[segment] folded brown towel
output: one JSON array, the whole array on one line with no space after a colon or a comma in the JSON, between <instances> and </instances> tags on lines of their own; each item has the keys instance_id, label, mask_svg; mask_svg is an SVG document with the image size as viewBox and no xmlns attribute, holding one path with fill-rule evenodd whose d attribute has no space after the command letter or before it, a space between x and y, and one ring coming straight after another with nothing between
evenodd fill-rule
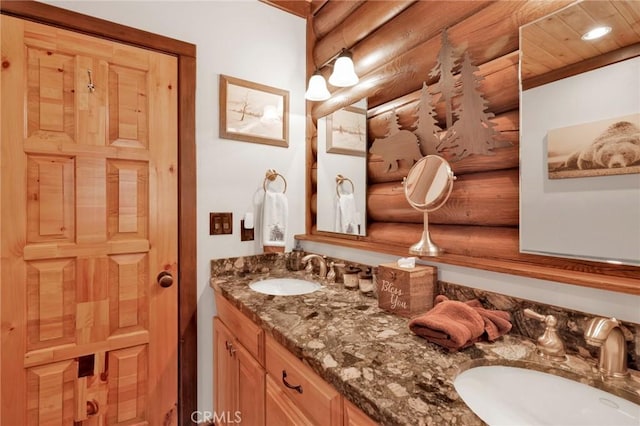
<instances>
[{"instance_id":1,"label":"folded brown towel","mask_svg":"<svg viewBox=\"0 0 640 426\"><path fill-rule=\"evenodd\" d=\"M484 309L478 300L463 302L449 300L445 295L438 295L435 299L435 306L428 312L412 319L409 323L409 328L417 335L446 348L451 352L468 347L483 337L490 341L494 340L511 330L510 316L509 312Z\"/></svg>"}]
</instances>

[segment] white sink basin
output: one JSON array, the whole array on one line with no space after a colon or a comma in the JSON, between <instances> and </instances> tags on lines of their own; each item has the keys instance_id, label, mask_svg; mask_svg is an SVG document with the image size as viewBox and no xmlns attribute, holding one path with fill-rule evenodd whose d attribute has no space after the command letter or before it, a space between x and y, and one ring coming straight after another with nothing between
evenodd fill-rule
<instances>
[{"instance_id":1,"label":"white sink basin","mask_svg":"<svg viewBox=\"0 0 640 426\"><path fill-rule=\"evenodd\" d=\"M249 287L253 290L264 294L281 296L294 295L299 295L311 293L321 288L321 285L315 282L300 279L290 278L271 278L262 280L255 281L249 284Z\"/></svg>"},{"instance_id":2,"label":"white sink basin","mask_svg":"<svg viewBox=\"0 0 640 426\"><path fill-rule=\"evenodd\" d=\"M465 403L484 421L491 426L504 425L574 425L578 426L597 425L636 426L640 425L640 406L617 396L587 385L561 377L533 370L507 366L480 366L462 372L454 381L455 388Z\"/></svg>"}]
</instances>

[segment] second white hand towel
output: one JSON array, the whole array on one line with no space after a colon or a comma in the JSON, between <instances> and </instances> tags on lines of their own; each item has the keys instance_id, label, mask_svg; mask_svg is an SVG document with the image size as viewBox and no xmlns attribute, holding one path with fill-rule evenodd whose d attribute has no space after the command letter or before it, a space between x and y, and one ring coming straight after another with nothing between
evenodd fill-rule
<instances>
[{"instance_id":1,"label":"second white hand towel","mask_svg":"<svg viewBox=\"0 0 640 426\"><path fill-rule=\"evenodd\" d=\"M263 226L262 238L264 246L285 246L286 231L288 216L288 201L285 194L280 192L274 192L266 190L264 199L263 206L262 228Z\"/></svg>"},{"instance_id":2,"label":"second white hand towel","mask_svg":"<svg viewBox=\"0 0 640 426\"><path fill-rule=\"evenodd\" d=\"M336 228L338 232L350 234L358 234L358 217L356 209L356 205L354 195L350 193L351 194L341 194L338 196L336 208Z\"/></svg>"}]
</instances>

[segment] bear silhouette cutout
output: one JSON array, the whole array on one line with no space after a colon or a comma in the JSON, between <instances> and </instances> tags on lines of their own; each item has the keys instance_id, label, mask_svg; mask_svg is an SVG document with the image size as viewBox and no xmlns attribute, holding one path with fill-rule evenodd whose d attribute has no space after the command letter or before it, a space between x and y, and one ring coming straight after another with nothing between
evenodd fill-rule
<instances>
[{"instance_id":1,"label":"bear silhouette cutout","mask_svg":"<svg viewBox=\"0 0 640 426\"><path fill-rule=\"evenodd\" d=\"M386 172L391 171L396 171L399 167L398 162L403 159L412 163L418 160L422 157L417 138L411 131L405 130L401 130L383 139L375 139L370 149L371 153L381 156L383 160L383 167Z\"/></svg>"}]
</instances>

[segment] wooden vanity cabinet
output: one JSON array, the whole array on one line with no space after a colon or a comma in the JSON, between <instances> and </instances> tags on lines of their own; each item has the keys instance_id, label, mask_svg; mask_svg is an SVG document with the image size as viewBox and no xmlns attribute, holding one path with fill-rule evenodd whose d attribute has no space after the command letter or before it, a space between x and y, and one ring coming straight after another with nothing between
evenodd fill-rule
<instances>
[{"instance_id":1,"label":"wooden vanity cabinet","mask_svg":"<svg viewBox=\"0 0 640 426\"><path fill-rule=\"evenodd\" d=\"M249 426L277 425L282 426L304 426L308 425L331 426L366 426L378 424L347 400L308 366L277 342L221 295L216 292L217 316L213 319L214 335L214 348L215 424L222 425L242 424Z\"/></svg>"}]
</instances>

